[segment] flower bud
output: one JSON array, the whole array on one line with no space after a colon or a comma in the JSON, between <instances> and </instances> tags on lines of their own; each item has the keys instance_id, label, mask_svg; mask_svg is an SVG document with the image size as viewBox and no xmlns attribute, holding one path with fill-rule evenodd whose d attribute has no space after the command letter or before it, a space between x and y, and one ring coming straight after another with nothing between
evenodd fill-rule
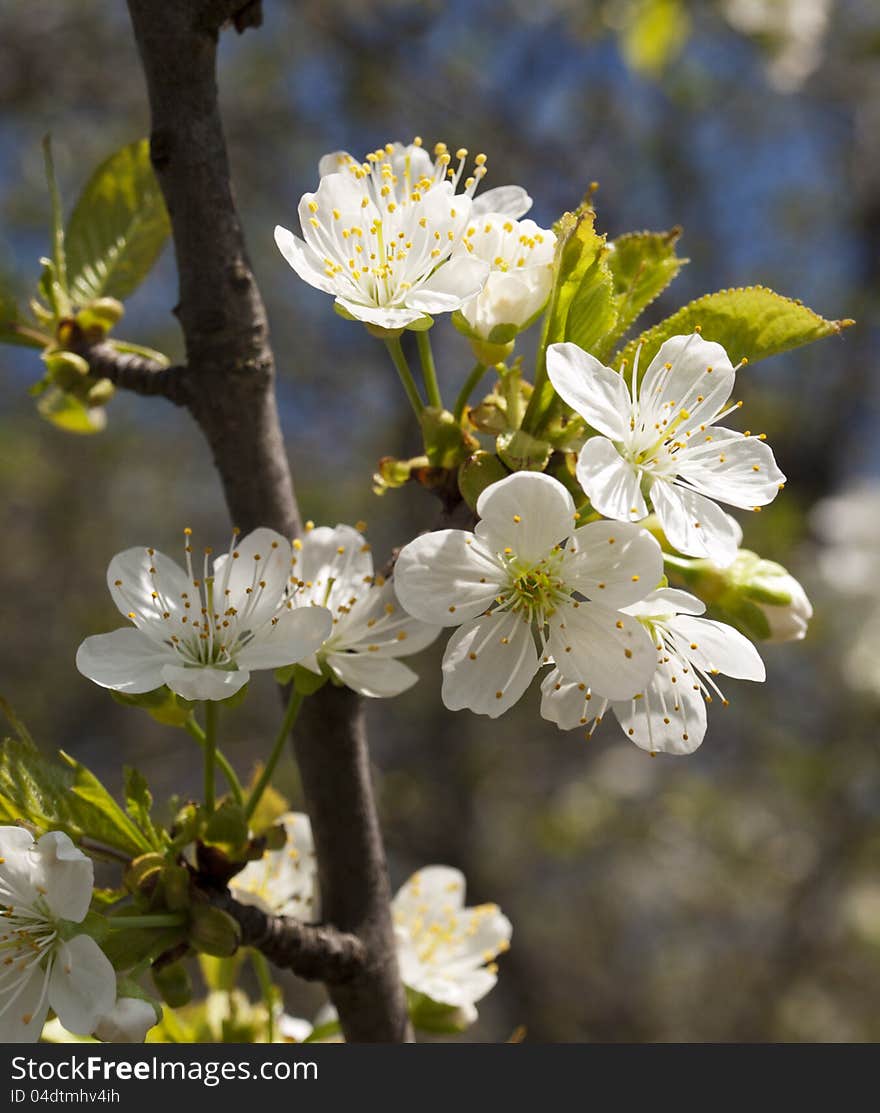
<instances>
[{"instance_id":1,"label":"flower bud","mask_svg":"<svg viewBox=\"0 0 880 1113\"><path fill-rule=\"evenodd\" d=\"M755 552L740 549L733 563L722 569L706 560L686 561L676 565L691 589L706 602L712 605L728 621L750 637L769 642L800 640L805 636L813 608L801 584L778 563L760 558Z\"/></svg>"},{"instance_id":2,"label":"flower bud","mask_svg":"<svg viewBox=\"0 0 880 1113\"><path fill-rule=\"evenodd\" d=\"M149 1001L134 997L119 997L110 1012L100 1018L93 1032L94 1037L103 1042L114 1043L143 1043L147 1033L161 1018L161 1010Z\"/></svg>"},{"instance_id":3,"label":"flower bud","mask_svg":"<svg viewBox=\"0 0 880 1113\"><path fill-rule=\"evenodd\" d=\"M203 953L220 957L228 957L235 953L241 942L241 933L238 924L227 914L209 904L199 904L192 907L189 929L189 939L193 947Z\"/></svg>"},{"instance_id":4,"label":"flower bud","mask_svg":"<svg viewBox=\"0 0 880 1113\"><path fill-rule=\"evenodd\" d=\"M112 381L103 377L95 383L89 390L87 396L87 401L90 406L95 407L106 405L112 398L115 394L116 388Z\"/></svg>"},{"instance_id":5,"label":"flower bud","mask_svg":"<svg viewBox=\"0 0 880 1113\"><path fill-rule=\"evenodd\" d=\"M124 307L122 303L113 298L106 297L97 299L80 310L77 314L75 320L80 329L91 339L97 339L106 335L121 318L124 313Z\"/></svg>"},{"instance_id":6,"label":"flower bud","mask_svg":"<svg viewBox=\"0 0 880 1113\"><path fill-rule=\"evenodd\" d=\"M56 351L43 357L46 364L51 382L63 390L69 390L83 381L89 375L89 366L85 359L76 353L65 351Z\"/></svg>"}]
</instances>

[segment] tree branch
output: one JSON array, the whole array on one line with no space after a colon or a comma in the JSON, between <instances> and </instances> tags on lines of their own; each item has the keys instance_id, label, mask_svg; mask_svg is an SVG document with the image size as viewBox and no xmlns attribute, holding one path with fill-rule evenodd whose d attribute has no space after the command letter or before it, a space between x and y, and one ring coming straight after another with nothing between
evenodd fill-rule
<instances>
[{"instance_id":1,"label":"tree branch","mask_svg":"<svg viewBox=\"0 0 880 1113\"><path fill-rule=\"evenodd\" d=\"M353 934L342 932L329 925L307 924L291 917L269 915L258 907L239 902L225 891L209 895L211 903L232 917L239 925L242 935L242 945L257 949L279 968L289 970L307 980L318 980L330 985L338 985L352 980L365 966L366 951L362 941Z\"/></svg>"},{"instance_id":2,"label":"tree branch","mask_svg":"<svg viewBox=\"0 0 880 1113\"><path fill-rule=\"evenodd\" d=\"M199 21L206 11L222 12L224 5L194 0L129 0L129 8L147 81L152 120L151 157L170 213L180 282L179 317L185 337L189 407L211 447L232 519L244 531L266 525L292 537L299 532L300 519L279 424L274 391L274 367L265 311L249 261L232 193L216 87L216 30ZM398 972L385 858L370 780L367 742L359 700L351 692L327 686L306 702L295 746L314 834L324 914L343 933L356 934L364 947L364 964L349 980L329 986L347 1041L401 1042L411 1037L403 988Z\"/></svg>"},{"instance_id":3,"label":"tree branch","mask_svg":"<svg viewBox=\"0 0 880 1113\"><path fill-rule=\"evenodd\" d=\"M156 361L135 354L118 351L108 342L96 344L70 347L88 361L91 372L95 377L108 379L118 387L144 396L162 396L178 405L188 405L190 400L186 366L164 366Z\"/></svg>"}]
</instances>

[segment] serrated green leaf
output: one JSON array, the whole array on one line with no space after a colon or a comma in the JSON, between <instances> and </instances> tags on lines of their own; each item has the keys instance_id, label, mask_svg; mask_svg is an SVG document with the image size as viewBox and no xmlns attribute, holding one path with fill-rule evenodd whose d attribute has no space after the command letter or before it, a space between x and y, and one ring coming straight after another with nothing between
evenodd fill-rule
<instances>
[{"instance_id":1,"label":"serrated green leaf","mask_svg":"<svg viewBox=\"0 0 880 1113\"><path fill-rule=\"evenodd\" d=\"M106 414L103 407L90 407L74 396L53 386L49 386L40 394L37 409L41 416L51 423L68 432L80 434L91 434L100 432L106 427Z\"/></svg>"},{"instance_id":2,"label":"serrated green leaf","mask_svg":"<svg viewBox=\"0 0 880 1113\"><path fill-rule=\"evenodd\" d=\"M85 836L125 853L136 855L150 849L149 842L116 803L107 791L87 768L62 753L66 766L46 759L30 742L21 739L7 739L0 748L0 808L6 820L21 820L41 830L62 830L76 842Z\"/></svg>"},{"instance_id":3,"label":"serrated green leaf","mask_svg":"<svg viewBox=\"0 0 880 1113\"><path fill-rule=\"evenodd\" d=\"M71 296L78 305L99 297L110 296L123 300L132 294L149 272L159 255L170 231L170 224L162 195L150 162L148 140L140 140L117 151L99 166L85 187L71 215L66 232L67 264Z\"/></svg>"},{"instance_id":4,"label":"serrated green leaf","mask_svg":"<svg viewBox=\"0 0 880 1113\"><path fill-rule=\"evenodd\" d=\"M646 367L664 341L672 336L690 333L698 326L704 339L722 344L734 364L745 358L753 362L841 332L854 322L848 319L834 321L826 320L800 302L780 295L765 287L756 286L718 291L697 299L631 341L615 357L615 364L624 358L630 366L637 348L641 344L640 366Z\"/></svg>"},{"instance_id":5,"label":"serrated green leaf","mask_svg":"<svg viewBox=\"0 0 880 1113\"><path fill-rule=\"evenodd\" d=\"M667 232L637 232L624 235L613 241L607 259L613 280L617 314L617 321L612 337L612 342L625 333L643 311L671 283L687 260L676 256L676 245L682 229L676 227ZM598 358L604 360L613 348L606 339L593 353Z\"/></svg>"}]
</instances>

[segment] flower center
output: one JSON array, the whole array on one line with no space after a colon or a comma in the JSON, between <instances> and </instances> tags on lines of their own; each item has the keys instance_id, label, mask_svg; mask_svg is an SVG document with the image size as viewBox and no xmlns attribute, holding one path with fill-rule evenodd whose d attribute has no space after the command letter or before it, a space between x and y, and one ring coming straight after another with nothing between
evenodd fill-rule
<instances>
[{"instance_id":1,"label":"flower center","mask_svg":"<svg viewBox=\"0 0 880 1113\"><path fill-rule=\"evenodd\" d=\"M556 548L550 556L534 564L525 564L505 554L508 559L509 586L501 604L501 609L506 609L540 623L553 614L561 603L571 599L571 593L560 575L562 559L561 549Z\"/></svg>"}]
</instances>

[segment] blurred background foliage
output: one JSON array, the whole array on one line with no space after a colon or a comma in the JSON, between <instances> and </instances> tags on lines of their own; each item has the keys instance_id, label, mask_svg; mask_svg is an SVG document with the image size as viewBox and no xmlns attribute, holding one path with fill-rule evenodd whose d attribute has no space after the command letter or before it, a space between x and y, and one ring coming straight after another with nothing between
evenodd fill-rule
<instances>
[{"instance_id":1,"label":"blurred background foliage","mask_svg":"<svg viewBox=\"0 0 880 1113\"><path fill-rule=\"evenodd\" d=\"M610 233L683 224L688 268L650 312L655 319L706 290L759 282L805 301L826 317L857 317L848 334L748 369L739 381L751 429L766 429L790 484L775 506L745 522L745 545L788 565L812 593L817 612L805 644L766 648L767 685L729 684L730 709L715 708L705 744L693 757L649 759L608 723L589 744L540 720L536 690L499 722L445 712L439 700L439 646L418 662L423 681L401 699L370 705L373 753L394 886L423 864L444 861L466 871L472 901L496 900L514 922L513 947L468 1039L506 1039L521 1024L528 1039L553 1041L880 1040L880 797L879 698L850 689L846 661L858 616L839 622L837 594L819 578L810 508L825 495L880 468L877 354L880 263L880 13L874 0L544 0L348 0L266 4L263 30L222 37L221 86L235 187L273 330L288 447L305 516L327 524L366 518L377 555L431 524L437 509L418 488L373 497L369 478L379 455L417 452L417 436L383 348L294 276L271 243L274 223L294 224L297 199L315 184L317 157L335 147L360 152L415 134L489 153L489 185L519 182L534 195L534 218L547 225L598 179L599 228ZM75 672L73 654L83 637L119 624L103 581L110 555L133 544L152 544L176 556L184 524L205 544L221 544L229 526L206 448L186 415L163 401L120 396L110 405L108 432L91 438L68 437L39 420L25 389L43 370L35 353L4 347L0 367L0 510L4 527L0 686L45 748L63 747L117 784L121 761L140 763L159 797L197 789L200 757L187 737L119 705ZM42 175L41 136L50 130L68 206L98 161L149 130L145 92L124 5L98 0L7 0L0 16L0 277L22 293L30 291L47 245L48 201ZM124 335L180 357L171 250L127 308ZM262 754L279 711L266 677L222 727L227 751L243 773ZM434 334L442 382L451 395L471 363L466 344L442 318ZM318 990L290 982L287 1011L310 1016L321 1000ZM301 804L292 761L282 775L293 803Z\"/></svg>"}]
</instances>

